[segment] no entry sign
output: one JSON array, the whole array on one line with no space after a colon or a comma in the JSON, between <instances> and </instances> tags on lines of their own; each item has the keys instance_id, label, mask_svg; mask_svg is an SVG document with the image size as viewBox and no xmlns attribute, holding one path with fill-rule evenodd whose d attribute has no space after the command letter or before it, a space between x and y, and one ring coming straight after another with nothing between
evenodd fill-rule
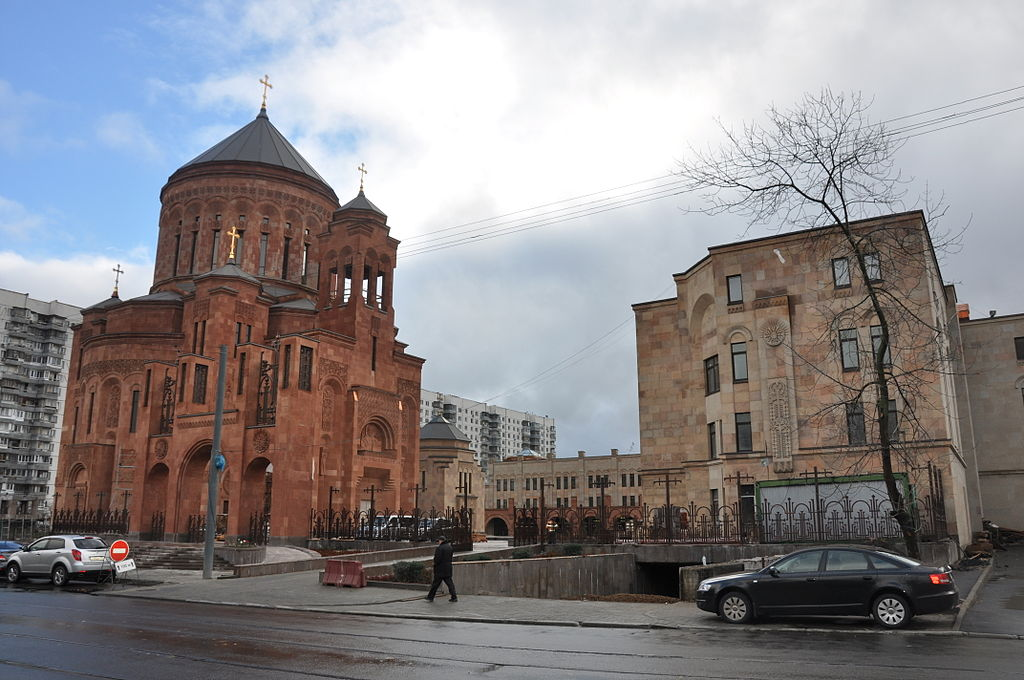
<instances>
[{"instance_id":1,"label":"no entry sign","mask_svg":"<svg viewBox=\"0 0 1024 680\"><path fill-rule=\"evenodd\" d=\"M126 541L119 539L112 543L109 549L110 558L115 562L120 562L129 556L129 546Z\"/></svg>"}]
</instances>

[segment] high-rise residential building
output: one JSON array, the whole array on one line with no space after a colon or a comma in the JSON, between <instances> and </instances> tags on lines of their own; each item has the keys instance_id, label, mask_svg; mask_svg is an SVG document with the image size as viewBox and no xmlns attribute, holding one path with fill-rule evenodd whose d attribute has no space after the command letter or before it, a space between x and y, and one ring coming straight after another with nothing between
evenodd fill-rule
<instances>
[{"instance_id":1,"label":"high-rise residential building","mask_svg":"<svg viewBox=\"0 0 1024 680\"><path fill-rule=\"evenodd\" d=\"M80 321L79 308L56 301L46 302L30 298L28 294L0 289L0 457L0 530L14 522L46 521L51 513L55 474L61 435L62 416L67 382L72 325Z\"/></svg>"},{"instance_id":2,"label":"high-rise residential building","mask_svg":"<svg viewBox=\"0 0 1024 680\"><path fill-rule=\"evenodd\" d=\"M420 415L420 425L424 425L437 415L442 416L470 438L472 447L485 474L489 479L491 463L500 461L510 456L518 455L525 449L536 453L545 458L555 457L556 439L555 419L548 416L542 416L430 390L421 390Z\"/></svg>"}]
</instances>

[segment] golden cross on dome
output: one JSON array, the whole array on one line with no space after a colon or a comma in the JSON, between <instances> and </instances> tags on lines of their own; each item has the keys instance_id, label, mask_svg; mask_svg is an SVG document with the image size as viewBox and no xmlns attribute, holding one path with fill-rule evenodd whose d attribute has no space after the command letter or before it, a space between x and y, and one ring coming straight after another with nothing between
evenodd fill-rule
<instances>
[{"instance_id":1,"label":"golden cross on dome","mask_svg":"<svg viewBox=\"0 0 1024 680\"><path fill-rule=\"evenodd\" d=\"M124 273L124 270L120 268L119 262L112 270L115 274L115 282L112 297L118 297L118 290L119 278L120 274Z\"/></svg>"},{"instance_id":2,"label":"golden cross on dome","mask_svg":"<svg viewBox=\"0 0 1024 680\"><path fill-rule=\"evenodd\" d=\"M236 244L237 240L241 238L242 232L238 231L236 226L232 226L231 230L227 234L231 239L231 243L229 255L229 260L234 260L236 251Z\"/></svg>"},{"instance_id":3,"label":"golden cross on dome","mask_svg":"<svg viewBox=\"0 0 1024 680\"><path fill-rule=\"evenodd\" d=\"M364 187L364 183L363 181L365 176L368 172L365 167L365 163L361 163L357 170L361 173L360 180L360 184L359 191L363 193Z\"/></svg>"},{"instance_id":4,"label":"golden cross on dome","mask_svg":"<svg viewBox=\"0 0 1024 680\"><path fill-rule=\"evenodd\" d=\"M264 78L258 81L264 86L262 104L262 108L266 109L267 101L267 90L273 88L273 85L269 81L269 75L264 74Z\"/></svg>"}]
</instances>

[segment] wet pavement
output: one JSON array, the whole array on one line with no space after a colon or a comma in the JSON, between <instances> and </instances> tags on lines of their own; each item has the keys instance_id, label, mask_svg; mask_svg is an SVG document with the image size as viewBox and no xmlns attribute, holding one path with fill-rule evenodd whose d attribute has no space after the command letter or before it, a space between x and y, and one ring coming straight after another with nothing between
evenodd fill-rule
<instances>
[{"instance_id":1,"label":"wet pavement","mask_svg":"<svg viewBox=\"0 0 1024 680\"><path fill-rule=\"evenodd\" d=\"M101 589L103 595L249 607L409 619L606 628L722 629L731 627L712 614L699 610L692 602L640 603L575 600L556 600L460 594L458 603L450 603L441 592L433 603L425 601L426 586L394 586L372 585L365 588L346 588L320 585L318 571L235 579L228 573L215 574L221 578L203 580L201 572L154 570L138 570L131 578ZM1024 545L996 555L993 565L954 573L963 602L960 612L915 617L903 634L973 634L1024 638ZM843 631L872 634L892 633L876 628L868 618L812 617L771 620L753 624L747 629ZM288 560L287 547L268 554L268 560Z\"/></svg>"}]
</instances>

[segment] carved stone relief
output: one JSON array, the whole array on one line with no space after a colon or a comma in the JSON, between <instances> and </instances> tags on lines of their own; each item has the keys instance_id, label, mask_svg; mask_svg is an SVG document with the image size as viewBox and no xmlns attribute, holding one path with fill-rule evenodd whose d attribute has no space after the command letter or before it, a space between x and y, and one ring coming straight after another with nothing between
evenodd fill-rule
<instances>
[{"instance_id":1,"label":"carved stone relief","mask_svg":"<svg viewBox=\"0 0 1024 680\"><path fill-rule=\"evenodd\" d=\"M768 389L768 436L767 447L776 472L789 472L793 471L792 450L792 432L788 383L784 380L775 380L770 383Z\"/></svg>"}]
</instances>

